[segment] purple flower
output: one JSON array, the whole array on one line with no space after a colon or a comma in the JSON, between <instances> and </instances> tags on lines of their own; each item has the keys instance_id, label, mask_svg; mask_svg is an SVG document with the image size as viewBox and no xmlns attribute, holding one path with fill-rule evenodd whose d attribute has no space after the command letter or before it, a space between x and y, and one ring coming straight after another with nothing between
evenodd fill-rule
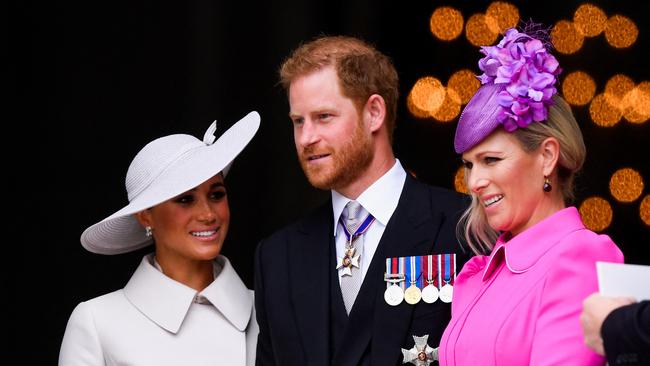
<instances>
[{"instance_id":1,"label":"purple flower","mask_svg":"<svg viewBox=\"0 0 650 366\"><path fill-rule=\"evenodd\" d=\"M543 103L534 102L529 104L532 114L532 119L537 122L540 122L546 120L547 116L547 110Z\"/></svg>"},{"instance_id":2,"label":"purple flower","mask_svg":"<svg viewBox=\"0 0 650 366\"><path fill-rule=\"evenodd\" d=\"M491 76L495 76L498 68L500 64L497 60L490 58L484 58L479 61L479 68L484 71L487 75Z\"/></svg>"},{"instance_id":3,"label":"purple flower","mask_svg":"<svg viewBox=\"0 0 650 366\"><path fill-rule=\"evenodd\" d=\"M507 91L501 91L497 96L497 101L499 105L503 107L510 108L514 100L513 96Z\"/></svg>"},{"instance_id":4,"label":"purple flower","mask_svg":"<svg viewBox=\"0 0 650 366\"><path fill-rule=\"evenodd\" d=\"M479 62L479 67L484 73L478 77L482 84L492 83L499 84L505 84L505 89L499 93L497 100L502 109L498 116L499 121L507 131L511 132L518 128L524 128L534 121L538 122L546 120L548 113L548 106L553 104L552 98L557 92L555 85L558 81L557 76L561 71L557 59L549 53L543 42L513 28L509 28L502 39L496 46L482 46L480 52L485 55Z\"/></svg>"}]
</instances>

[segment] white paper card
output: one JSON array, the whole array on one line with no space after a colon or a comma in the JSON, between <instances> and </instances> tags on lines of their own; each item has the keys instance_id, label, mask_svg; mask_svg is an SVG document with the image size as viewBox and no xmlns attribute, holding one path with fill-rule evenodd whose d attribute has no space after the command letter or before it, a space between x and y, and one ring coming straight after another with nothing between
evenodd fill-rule
<instances>
[{"instance_id":1,"label":"white paper card","mask_svg":"<svg viewBox=\"0 0 650 366\"><path fill-rule=\"evenodd\" d=\"M616 297L620 296L629 297L634 297L637 301L646 300L650 300L650 266L646 265L627 264L604 262L596 262L599 291L601 295Z\"/></svg>"}]
</instances>

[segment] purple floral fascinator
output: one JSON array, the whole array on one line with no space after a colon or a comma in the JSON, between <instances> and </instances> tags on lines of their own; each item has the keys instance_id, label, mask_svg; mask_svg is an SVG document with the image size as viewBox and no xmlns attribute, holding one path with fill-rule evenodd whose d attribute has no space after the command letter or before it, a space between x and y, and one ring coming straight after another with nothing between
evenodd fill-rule
<instances>
[{"instance_id":1,"label":"purple floral fascinator","mask_svg":"<svg viewBox=\"0 0 650 366\"><path fill-rule=\"evenodd\" d=\"M454 141L455 151L460 154L468 150L488 136L496 128L501 124L507 132L512 132L519 128L524 128L533 123L547 120L548 107L553 104L552 98L557 92L555 85L558 80L557 76L561 71L557 59L547 51L549 47L545 42L546 34L533 26L530 32L521 32L513 28L507 30L502 40L495 46L481 46L481 51L485 56L478 63L483 74L478 77L482 85L466 106L459 120Z\"/></svg>"}]
</instances>

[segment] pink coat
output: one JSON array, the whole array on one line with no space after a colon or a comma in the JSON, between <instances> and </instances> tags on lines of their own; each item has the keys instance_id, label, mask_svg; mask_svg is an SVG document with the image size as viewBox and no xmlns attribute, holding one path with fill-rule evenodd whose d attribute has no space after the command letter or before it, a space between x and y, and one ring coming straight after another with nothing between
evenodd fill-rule
<instances>
[{"instance_id":1,"label":"pink coat","mask_svg":"<svg viewBox=\"0 0 650 366\"><path fill-rule=\"evenodd\" d=\"M604 365L605 359L586 348L579 320L583 299L598 290L595 261L602 261L623 263L623 254L607 235L599 235L585 228L575 207L569 207L554 214L506 242L503 235L498 239L490 256L477 256L468 261L456 279L452 305L452 318L440 342L440 365L507 365Z\"/></svg>"}]
</instances>

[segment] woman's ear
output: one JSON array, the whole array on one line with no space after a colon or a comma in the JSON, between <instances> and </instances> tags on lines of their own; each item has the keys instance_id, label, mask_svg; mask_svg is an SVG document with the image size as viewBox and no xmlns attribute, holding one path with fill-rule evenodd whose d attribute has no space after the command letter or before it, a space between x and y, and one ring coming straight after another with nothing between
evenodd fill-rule
<instances>
[{"instance_id":1,"label":"woman's ear","mask_svg":"<svg viewBox=\"0 0 650 366\"><path fill-rule=\"evenodd\" d=\"M546 176L550 176L554 170L558 162L560 153L560 148L559 143L557 139L553 137L548 137L542 142L540 146L543 162L543 174Z\"/></svg>"},{"instance_id":2,"label":"woman's ear","mask_svg":"<svg viewBox=\"0 0 650 366\"><path fill-rule=\"evenodd\" d=\"M369 97L367 101L364 109L364 113L368 119L369 123L369 127L371 132L375 132L381 128L384 124L386 116L386 106L383 97L377 94L374 94Z\"/></svg>"},{"instance_id":3,"label":"woman's ear","mask_svg":"<svg viewBox=\"0 0 650 366\"><path fill-rule=\"evenodd\" d=\"M134 214L135 217L142 226L145 227L152 226L151 223L151 215L149 211L150 210L144 210Z\"/></svg>"}]
</instances>

